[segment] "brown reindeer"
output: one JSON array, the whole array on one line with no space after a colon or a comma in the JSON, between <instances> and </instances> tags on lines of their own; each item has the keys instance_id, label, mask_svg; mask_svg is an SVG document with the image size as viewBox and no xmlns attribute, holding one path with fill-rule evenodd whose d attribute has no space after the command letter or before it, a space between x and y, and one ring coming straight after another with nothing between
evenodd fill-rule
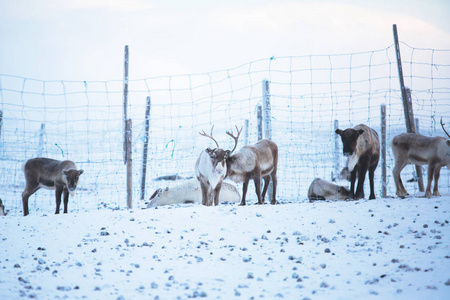
<instances>
[{"instance_id":1,"label":"brown reindeer","mask_svg":"<svg viewBox=\"0 0 450 300\"><path fill-rule=\"evenodd\" d=\"M427 137L419 134L411 133L404 133L394 137L391 142L391 147L395 160L395 164L393 172L396 188L396 195L399 197L404 197L408 194L401 180L400 173L407 164L428 165L428 180L425 197L440 196L438 188L438 183L440 175L440 171L443 166L450 168L450 140L443 137ZM445 129L441 119L441 127L450 139L450 136ZM434 177L434 184L433 195L431 192L431 183Z\"/></svg>"},{"instance_id":2,"label":"brown reindeer","mask_svg":"<svg viewBox=\"0 0 450 300\"><path fill-rule=\"evenodd\" d=\"M64 193L64 213L67 213L67 208L69 197L69 193L74 195L78 183L79 177L83 172L83 170L77 170L75 164L71 161L67 160L63 161L40 157L38 158L29 159L24 166L24 171L26 182L26 186L24 192L22 193L23 209L24 216L29 215L28 204L28 198L42 187L45 188L55 190L56 204L56 214L59 214L62 193Z\"/></svg>"},{"instance_id":3,"label":"brown reindeer","mask_svg":"<svg viewBox=\"0 0 450 300\"><path fill-rule=\"evenodd\" d=\"M343 145L343 150L344 156L348 157L347 166L350 172L350 179L351 183L350 194L350 198L359 199L364 198L364 182L367 171L369 172L370 190L370 194L369 199L375 199L374 186L374 173L379 161L380 149L380 145L378 135L376 131L361 123L353 128L349 128L344 130L336 129L336 134L340 135ZM358 176L358 184L355 193L354 190L356 178Z\"/></svg>"},{"instance_id":4,"label":"brown reindeer","mask_svg":"<svg viewBox=\"0 0 450 300\"><path fill-rule=\"evenodd\" d=\"M202 194L202 204L206 206L211 206L214 200L214 205L218 205L219 201L219 196L223 181L227 173L227 167L226 160L231 153L229 150L223 150L213 137L213 130L214 126L212 126L210 135L208 135L203 131L200 135L210 138L216 143L217 147L213 149L209 148L201 152L195 166L195 175L200 183Z\"/></svg>"},{"instance_id":5,"label":"brown reindeer","mask_svg":"<svg viewBox=\"0 0 450 300\"><path fill-rule=\"evenodd\" d=\"M256 193L258 200L258 204L264 204L265 195L267 191L271 177L273 184L273 193L271 201L271 204L276 204L277 173L278 153L278 146L270 140L264 139L253 145L247 145L241 148L236 154L229 156L226 161L227 163L227 176L236 183L243 182L243 190L242 199L240 205L246 205L246 195L250 178L254 181ZM227 132L235 141L235 146L231 152L232 153L235 149L237 145L241 130L240 132L236 126L237 132L237 136L234 136L232 132ZM261 196L261 178L264 178L264 188Z\"/></svg>"}]
</instances>

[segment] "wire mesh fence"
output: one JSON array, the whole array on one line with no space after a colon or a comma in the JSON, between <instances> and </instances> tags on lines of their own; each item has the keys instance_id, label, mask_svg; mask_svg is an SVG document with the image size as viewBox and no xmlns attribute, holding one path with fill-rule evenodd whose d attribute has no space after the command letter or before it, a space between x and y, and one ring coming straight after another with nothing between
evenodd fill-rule
<instances>
[{"instance_id":1,"label":"wire mesh fence","mask_svg":"<svg viewBox=\"0 0 450 300\"><path fill-rule=\"evenodd\" d=\"M214 124L214 136L222 148L232 148L234 141L224 132L248 124L248 131L240 140L238 147L256 142L258 138L257 106L262 105L263 90L262 81L268 80L270 87L272 138L279 146L278 187L277 195L281 201L305 201L309 184L316 176L328 180L336 176L336 164L343 167L345 163L340 142L337 157L335 146L335 119L342 129L364 123L381 133L380 105L385 104L387 112L387 139L406 131L394 49L390 46L384 49L350 54L276 57L254 61L233 68L200 74L191 74L157 77L129 81L128 117L133 123L133 205L139 207L145 205L139 200L145 130L146 97L151 99L146 198L163 183L152 180L160 176L179 174L186 177L193 176L195 161L202 150L213 145L198 133L202 130L208 131ZM11 214L22 214L21 196L25 183L22 167L27 158L42 156L62 160L69 159L86 171L81 177L77 195L69 201L69 211L126 207L126 168L124 164L123 141L123 84L122 80L102 81L46 81L0 74L0 108L2 115L0 134L0 197ZM418 49L402 43L401 47L406 85L411 89L414 112L419 124L419 132L427 136L444 135L439 123L440 116L450 124L450 50ZM55 203L53 191L39 191L30 198L30 211L53 212ZM387 145L388 195L395 196L391 170L393 166L392 154ZM441 170L440 193L450 193L450 173L446 168ZM381 196L380 171L379 167L375 174L377 197ZM413 167L406 167L402 174L405 179L414 178ZM416 183L408 183L406 187L410 193L418 192ZM251 188L247 196L254 200L254 193Z\"/></svg>"}]
</instances>

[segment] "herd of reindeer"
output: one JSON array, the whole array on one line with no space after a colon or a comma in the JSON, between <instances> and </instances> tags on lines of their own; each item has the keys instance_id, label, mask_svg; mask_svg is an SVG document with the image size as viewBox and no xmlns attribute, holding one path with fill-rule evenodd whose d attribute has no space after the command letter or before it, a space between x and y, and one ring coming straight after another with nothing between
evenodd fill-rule
<instances>
[{"instance_id":1,"label":"herd of reindeer","mask_svg":"<svg viewBox=\"0 0 450 300\"><path fill-rule=\"evenodd\" d=\"M267 190L271 179L273 184L271 204L276 204L278 152L278 145L270 140L264 139L253 145L246 145L234 154L242 130L236 126L237 134L225 132L234 139L235 144L233 150L223 150L213 136L213 126L209 135L202 131L200 135L212 139L217 147L213 149L207 148L201 152L195 165L195 178L187 181L184 185L169 189L157 189L150 199L149 207L175 203L201 202L205 206L219 205L219 199L223 202L236 202L240 200L240 205L246 205L246 197L249 181L254 181L258 204L264 204ZM309 188L308 193L309 200L355 200L364 198L364 183L367 171L369 173L370 189L369 199L375 199L374 184L374 174L378 164L380 155L380 144L377 132L363 124L343 130L338 129L334 132L340 136L343 144L343 155L347 157L346 176L350 181L350 189L318 178L314 179ZM390 143L395 160L393 172L397 196L402 198L408 195L399 174L407 164L428 165L428 181L424 197L439 196L438 183L441 168L446 165L450 170L450 136L446 130L441 117L441 126L449 139L442 137L429 137L413 133L405 133L395 136ZM60 212L61 200L63 194L64 213L68 212L69 195L74 195L82 170L76 168L74 163L68 160L62 161L39 157L30 159L23 165L26 184L22 197L24 217L29 214L28 203L29 197L41 188L45 188L55 190L56 204L56 214ZM234 185L223 181L227 178L237 183L243 183L242 199ZM0 215L5 215L5 209L0 199ZM431 184L434 177L434 189L431 193ZM261 194L261 179L265 180ZM357 178L357 185L355 192L355 185Z\"/></svg>"}]
</instances>

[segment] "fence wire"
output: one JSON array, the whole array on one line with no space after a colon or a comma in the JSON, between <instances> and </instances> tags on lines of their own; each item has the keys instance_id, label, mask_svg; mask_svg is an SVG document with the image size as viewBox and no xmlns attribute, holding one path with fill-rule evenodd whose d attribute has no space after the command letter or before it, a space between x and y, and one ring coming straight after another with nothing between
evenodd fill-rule
<instances>
[{"instance_id":1,"label":"fence wire","mask_svg":"<svg viewBox=\"0 0 450 300\"><path fill-rule=\"evenodd\" d=\"M144 205L139 199L145 129L145 109L147 96L151 97L151 103L146 198L165 183L152 180L160 176L179 174L186 177L193 176L195 161L202 150L213 145L198 133L203 130L208 132L214 124L214 136L222 148L232 148L234 141L224 133L248 122L247 138L241 138L237 148L257 142L257 106L262 104L262 80L269 80L270 88L272 139L279 145L278 188L277 194L280 201L306 201L308 185L316 177L329 180L336 175L335 167L337 162L342 168L346 162L339 151L339 162L335 160L335 142L334 123L337 119L341 130L362 123L375 129L381 137L380 105L385 104L387 112L387 139L389 143L393 136L406 131L394 47L390 46L384 49L357 53L276 57L253 61L233 68L206 73L155 77L129 81L128 116L133 122L133 197L136 208ZM105 208L126 208L126 168L123 161L123 80L99 81L47 81L0 74L0 109L2 113L0 136L0 197L10 213L20 215L22 208L21 197L25 184L22 166L28 158L42 156L62 160L69 159L85 171L81 177L77 195L69 201L69 211L91 210ZM411 90L414 112L419 124L420 133L429 136L444 135L439 123L440 117L450 125L450 50L423 49L413 48L402 42L401 46L405 83ZM30 211L53 212L55 203L53 191L38 191L30 200ZM392 177L393 159L388 144L387 154L388 196L396 195ZM441 170L440 193L450 193L450 173L446 168ZM376 170L376 196L381 197L381 167ZM408 166L402 173L404 179L414 178L413 167ZM417 183L408 183L406 187L410 193L418 192ZM249 188L248 197L255 199L253 189Z\"/></svg>"}]
</instances>

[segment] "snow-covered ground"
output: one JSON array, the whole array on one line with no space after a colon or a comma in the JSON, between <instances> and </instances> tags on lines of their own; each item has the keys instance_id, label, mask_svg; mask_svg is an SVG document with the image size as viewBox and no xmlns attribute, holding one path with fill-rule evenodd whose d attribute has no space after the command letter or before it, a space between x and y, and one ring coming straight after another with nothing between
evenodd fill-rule
<instances>
[{"instance_id":1,"label":"snow-covered ground","mask_svg":"<svg viewBox=\"0 0 450 300\"><path fill-rule=\"evenodd\" d=\"M219 299L424 299L450 299L450 195L430 198L384 199L343 202L287 203L258 206L252 203L244 208L234 204L209 207L193 204L131 210L103 210L56 215L33 211L28 217L16 216L0 217L0 299L34 298L43 299L59 298L118 299L181 299L196 298Z\"/></svg>"}]
</instances>

